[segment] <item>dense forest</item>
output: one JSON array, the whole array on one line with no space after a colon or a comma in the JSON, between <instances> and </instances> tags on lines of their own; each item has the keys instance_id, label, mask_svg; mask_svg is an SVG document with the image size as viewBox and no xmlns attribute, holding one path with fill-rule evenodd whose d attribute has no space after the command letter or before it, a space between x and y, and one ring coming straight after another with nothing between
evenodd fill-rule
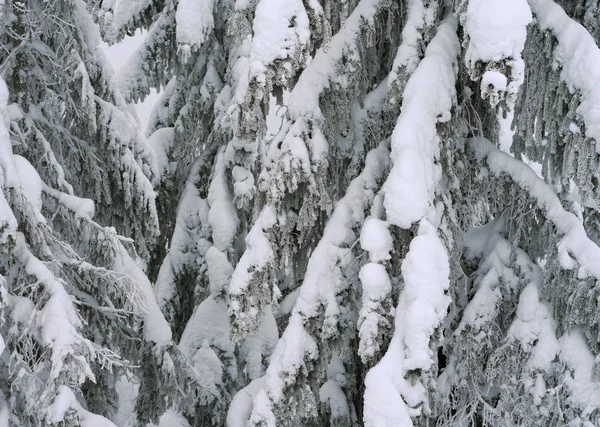
<instances>
[{"instance_id":1,"label":"dense forest","mask_svg":"<svg viewBox=\"0 0 600 427\"><path fill-rule=\"evenodd\" d=\"M222 427L600 426L600 122L600 0L0 0L0 426ZM113 71L101 43L116 44L136 33L144 40L123 66ZM142 129L135 106L155 89L160 93L146 129Z\"/></svg>"}]
</instances>

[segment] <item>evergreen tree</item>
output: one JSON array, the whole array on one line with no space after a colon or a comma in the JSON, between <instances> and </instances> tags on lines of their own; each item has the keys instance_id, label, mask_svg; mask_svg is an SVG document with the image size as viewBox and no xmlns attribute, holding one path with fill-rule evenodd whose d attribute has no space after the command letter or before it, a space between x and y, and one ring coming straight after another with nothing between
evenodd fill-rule
<instances>
[{"instance_id":1,"label":"evergreen tree","mask_svg":"<svg viewBox=\"0 0 600 427\"><path fill-rule=\"evenodd\" d=\"M169 406L185 404L182 394L200 390L201 379L172 342L170 326L162 315L142 266L159 231L153 184L158 175L156 159L131 112L113 82L113 74L100 49L100 33L82 1L38 2L4 1L0 6L1 21L0 84L0 273L2 357L0 386L2 399L2 424L19 426L58 425L108 426L119 405L116 383L123 375L141 380L138 404L140 420L154 419Z\"/></svg>"},{"instance_id":2,"label":"evergreen tree","mask_svg":"<svg viewBox=\"0 0 600 427\"><path fill-rule=\"evenodd\" d=\"M599 3L588 0L339 0L182 0L117 2L88 3L107 40L115 42L140 27L147 30L145 41L117 74L118 88L128 103L144 98L152 88L163 89L146 132L161 162L156 175L159 235L154 246L148 237L133 236L142 255L148 250L155 295L184 355L216 393L204 393L177 410L192 425L264 426L557 425L598 425L600 421L598 282L600 264L597 175L600 95Z\"/></svg>"}]
</instances>

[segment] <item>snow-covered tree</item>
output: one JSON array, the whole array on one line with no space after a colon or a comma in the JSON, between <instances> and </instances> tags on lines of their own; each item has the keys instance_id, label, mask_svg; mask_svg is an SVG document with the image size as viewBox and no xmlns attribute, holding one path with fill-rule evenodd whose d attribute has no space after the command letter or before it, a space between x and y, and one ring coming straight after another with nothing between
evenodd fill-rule
<instances>
[{"instance_id":1,"label":"snow-covered tree","mask_svg":"<svg viewBox=\"0 0 600 427\"><path fill-rule=\"evenodd\" d=\"M134 227L122 229L134 238L140 254L152 260L151 274L158 303L189 363L208 380L213 391L177 409L192 425L266 426L311 425L395 427L417 425L597 425L600 421L600 359L598 299L600 220L598 213L599 68L600 4L587 0L286 0L138 0L87 4L109 43L141 27L146 30L145 40L117 75L117 86L127 103L143 99L153 87L162 91L146 132L159 162L155 177L160 235L155 245Z\"/></svg>"},{"instance_id":2,"label":"snow-covered tree","mask_svg":"<svg viewBox=\"0 0 600 427\"><path fill-rule=\"evenodd\" d=\"M139 420L155 419L170 406L186 405L185 393L211 390L171 340L171 328L161 312L143 267L159 231L153 184L158 178L157 161L127 104L113 82L113 72L100 50L100 33L83 1L37 2L8 1L0 3L0 118L0 273L2 357L1 386L3 424L20 426L55 425L109 426L120 403L115 383L124 375L139 382L138 413Z\"/></svg>"}]
</instances>

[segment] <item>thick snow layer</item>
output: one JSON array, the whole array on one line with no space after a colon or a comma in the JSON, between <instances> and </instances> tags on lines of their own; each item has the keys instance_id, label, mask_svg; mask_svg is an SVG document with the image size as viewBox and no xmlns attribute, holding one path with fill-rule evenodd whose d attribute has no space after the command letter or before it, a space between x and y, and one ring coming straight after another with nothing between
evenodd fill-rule
<instances>
[{"instance_id":1,"label":"thick snow layer","mask_svg":"<svg viewBox=\"0 0 600 427\"><path fill-rule=\"evenodd\" d=\"M223 150L217 155L214 177L210 186L207 199L210 206L208 217L208 221L212 230L212 237L215 247L221 251L228 250L231 246L236 233L239 221L228 184L228 180L226 176L226 168Z\"/></svg>"},{"instance_id":2,"label":"thick snow layer","mask_svg":"<svg viewBox=\"0 0 600 427\"><path fill-rule=\"evenodd\" d=\"M583 333L579 328L569 332L560 337L559 342L561 354L560 359L573 371L567 373L564 378L565 383L570 390L572 403L583 409L582 417L587 417L592 411L597 410L600 406L600 384L592 379L592 374L595 362L594 354L589 350L586 339Z\"/></svg>"},{"instance_id":3,"label":"thick snow layer","mask_svg":"<svg viewBox=\"0 0 600 427\"><path fill-rule=\"evenodd\" d=\"M404 91L402 111L392 135L392 153L393 167L384 185L385 197L384 204L389 222L403 228L409 228L411 224L423 218L431 207L436 186L441 176L440 168L435 162L439 154L439 137L436 130L436 124L440 121L448 120L455 96L455 66L460 47L456 34L457 22L453 17L447 19L439 26L438 31L426 50L425 56L407 83Z\"/></svg>"},{"instance_id":4,"label":"thick snow layer","mask_svg":"<svg viewBox=\"0 0 600 427\"><path fill-rule=\"evenodd\" d=\"M169 159L169 154L174 142L174 127L166 127L157 130L148 138L148 142L157 159L158 173L159 179L165 175L165 173L170 173L174 171L174 164Z\"/></svg>"},{"instance_id":5,"label":"thick snow layer","mask_svg":"<svg viewBox=\"0 0 600 427\"><path fill-rule=\"evenodd\" d=\"M264 377L257 378L235 394L229 407L227 416L226 425L228 427L247 427L253 407L253 402L257 394L264 387Z\"/></svg>"},{"instance_id":6,"label":"thick snow layer","mask_svg":"<svg viewBox=\"0 0 600 427\"><path fill-rule=\"evenodd\" d=\"M214 0L179 0L176 12L176 38L178 45L178 49L184 63L186 62L189 57L190 50L195 51L203 45L210 35L214 26L213 10L214 6Z\"/></svg>"},{"instance_id":7,"label":"thick snow layer","mask_svg":"<svg viewBox=\"0 0 600 427\"><path fill-rule=\"evenodd\" d=\"M252 272L264 269L266 265L274 260L274 253L269 240L265 233L276 224L275 210L272 205L267 205L261 213L246 237L246 242L247 248L237 265L233 274L229 290L229 295L240 295L244 293L249 285L249 281L252 276Z\"/></svg>"},{"instance_id":8,"label":"thick snow layer","mask_svg":"<svg viewBox=\"0 0 600 427\"><path fill-rule=\"evenodd\" d=\"M365 382L365 394L364 419L366 427L382 427L413 426L411 417L420 414L421 406L427 400L427 392L421 381L412 381L406 378L408 372L414 370L428 370L433 362L432 355L429 348L429 342L431 335L444 319L450 299L445 293L449 285L449 271L448 254L434 227L423 218L420 225L418 236L411 242L409 251L402 265L402 270L405 286L401 294L396 312L395 331L387 352L378 364L368 372Z\"/></svg>"},{"instance_id":9,"label":"thick snow layer","mask_svg":"<svg viewBox=\"0 0 600 427\"><path fill-rule=\"evenodd\" d=\"M179 346L182 352L189 360L193 359L199 349L204 345L205 341L210 345L227 352L233 351L233 345L229 338L229 323L227 311L227 305L224 300L211 295L202 302L195 310L192 316L188 322L180 340Z\"/></svg>"},{"instance_id":10,"label":"thick snow layer","mask_svg":"<svg viewBox=\"0 0 600 427\"><path fill-rule=\"evenodd\" d=\"M392 249L393 245L392 237L388 229L388 223L376 218L368 218L365 222L361 231L360 240L361 247L365 250L369 252L369 257L372 262L378 262L391 259L390 253Z\"/></svg>"},{"instance_id":11,"label":"thick snow layer","mask_svg":"<svg viewBox=\"0 0 600 427\"><path fill-rule=\"evenodd\" d=\"M277 344L265 377L265 386L257 396L251 419L250 425L276 426L276 418L273 412L273 406L282 404L286 387L306 368L306 361L319 358L318 346L315 338L305 329L305 321L316 317L324 310L325 317L323 325L319 325L321 338L338 333L337 319L340 313L337 296L347 285L339 269L339 265L349 261L350 247L356 239L353 228L359 226L364 220L365 211L374 196L374 190L388 165L390 154L384 141L378 147L367 154L364 168L361 174L351 182L344 197L338 202L325 228L323 236L309 260L305 277L300 289L288 326Z\"/></svg>"},{"instance_id":12,"label":"thick snow layer","mask_svg":"<svg viewBox=\"0 0 600 427\"><path fill-rule=\"evenodd\" d=\"M104 417L94 414L84 409L79 402L71 389L63 385L59 387L58 394L48 409L48 422L59 424L58 423L62 422L68 410L74 410L77 414L80 427L116 427L116 425Z\"/></svg>"},{"instance_id":13,"label":"thick snow layer","mask_svg":"<svg viewBox=\"0 0 600 427\"><path fill-rule=\"evenodd\" d=\"M579 268L578 276L583 278L591 275L600 281L600 249L587 235L583 225L574 214L565 210L551 187L538 177L534 170L523 162L514 158L498 149L487 139L478 137L470 139L470 145L479 161L486 159L490 170L494 175L507 174L518 185L530 194L537 204L544 212L546 218L554 224L558 232L563 235L558 244L558 257L561 267L567 269Z\"/></svg>"},{"instance_id":14,"label":"thick snow layer","mask_svg":"<svg viewBox=\"0 0 600 427\"><path fill-rule=\"evenodd\" d=\"M561 78L569 87L572 92L577 91L580 95L581 103L576 111L583 117L586 127L586 136L592 138L596 141L596 151L600 153L600 93L600 87L597 83L600 79L600 51L593 38L584 27L569 17L560 6L551 0L528 0L541 28L551 30L558 40L558 45L555 51L555 60L561 67Z\"/></svg>"},{"instance_id":15,"label":"thick snow layer","mask_svg":"<svg viewBox=\"0 0 600 427\"><path fill-rule=\"evenodd\" d=\"M380 348L376 340L379 334L379 324L383 321L381 313L377 310L381 307L381 302L390 296L392 288L390 279L383 265L371 262L363 266L360 271L359 276L362 286L362 305L359 316L358 325L360 339L358 353L365 362L373 357Z\"/></svg>"},{"instance_id":16,"label":"thick snow layer","mask_svg":"<svg viewBox=\"0 0 600 427\"><path fill-rule=\"evenodd\" d=\"M288 60L301 59L300 53L305 49L310 40L309 20L302 0L288 0L284 2L277 0L260 0L256 8L253 26L252 48L250 59L250 77L263 76L268 67L277 60L283 61Z\"/></svg>"},{"instance_id":17,"label":"thick snow layer","mask_svg":"<svg viewBox=\"0 0 600 427\"><path fill-rule=\"evenodd\" d=\"M344 23L341 30L333 36L327 46L320 48L308 67L303 71L291 93L288 106L288 112L293 120L304 117L310 120L323 118L319 105L319 98L322 92L329 87L331 81L339 72L337 66L343 55L355 47L362 27L367 23L372 23L377 12L381 6L382 0L361 0Z\"/></svg>"},{"instance_id":18,"label":"thick snow layer","mask_svg":"<svg viewBox=\"0 0 600 427\"><path fill-rule=\"evenodd\" d=\"M42 181L35 168L24 158L18 155L14 155L13 158L14 163L18 176L20 186L23 194L32 205L39 211L42 209Z\"/></svg>"},{"instance_id":19,"label":"thick snow layer","mask_svg":"<svg viewBox=\"0 0 600 427\"><path fill-rule=\"evenodd\" d=\"M52 365L50 377L55 380L63 371L64 361L68 356L76 353L76 347L88 348L91 353L91 344L80 335L78 330L82 325L81 321L72 299L65 289L62 281L56 278L47 266L33 255L26 242L25 237L22 233L18 233L15 251L15 256L24 267L27 274L34 277L42 284L48 296L48 300L36 313L35 321L40 329L40 336L41 344L48 347L51 352L50 358ZM81 366L81 383L86 377L95 378L89 366L83 357L76 359Z\"/></svg>"},{"instance_id":20,"label":"thick snow layer","mask_svg":"<svg viewBox=\"0 0 600 427\"><path fill-rule=\"evenodd\" d=\"M215 247L211 246L207 251L205 255L208 272L208 275L211 294L218 294L227 288L233 272L233 268L226 255Z\"/></svg>"},{"instance_id":21,"label":"thick snow layer","mask_svg":"<svg viewBox=\"0 0 600 427\"><path fill-rule=\"evenodd\" d=\"M497 61L507 58L519 58L524 46L527 34L527 26L532 20L531 11L526 0L469 0L467 10L465 29L469 36L469 44L465 58L468 66L472 67L478 61L486 62Z\"/></svg>"}]
</instances>

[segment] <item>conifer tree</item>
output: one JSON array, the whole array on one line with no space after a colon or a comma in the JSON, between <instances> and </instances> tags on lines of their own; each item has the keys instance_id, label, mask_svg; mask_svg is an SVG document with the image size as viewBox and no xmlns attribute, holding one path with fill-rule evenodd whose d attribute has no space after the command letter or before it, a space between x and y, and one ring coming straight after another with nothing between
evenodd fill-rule
<instances>
[{"instance_id":1,"label":"conifer tree","mask_svg":"<svg viewBox=\"0 0 600 427\"><path fill-rule=\"evenodd\" d=\"M1 391L4 423L19 426L75 425L90 426L109 425L120 403L115 383L124 375L141 380L138 404L140 420L156 419L168 406L185 405L182 393L199 391L202 380L172 342L170 325L163 317L143 268L159 229L153 185L158 176L156 159L130 110L113 81L113 74L100 49L100 33L82 1L37 2L7 1L0 5L1 20L0 85L0 231L0 271L2 358ZM162 387L160 396L153 390Z\"/></svg>"}]
</instances>

